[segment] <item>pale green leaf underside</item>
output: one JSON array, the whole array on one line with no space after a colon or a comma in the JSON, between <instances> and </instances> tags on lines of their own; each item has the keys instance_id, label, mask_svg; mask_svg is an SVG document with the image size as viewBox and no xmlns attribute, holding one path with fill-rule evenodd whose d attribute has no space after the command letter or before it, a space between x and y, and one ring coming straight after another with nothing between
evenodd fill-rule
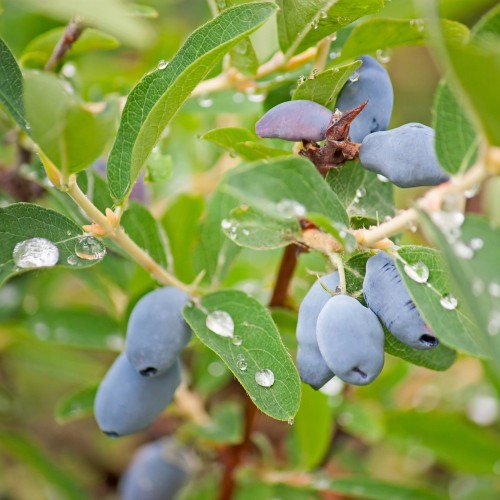
<instances>
[{"instance_id":1,"label":"pale green leaf underside","mask_svg":"<svg viewBox=\"0 0 500 500\"><path fill-rule=\"evenodd\" d=\"M299 408L301 391L299 376L290 356L283 344L275 324L266 308L253 298L240 291L222 291L203 296L200 306L190 304L184 309L183 314L190 326L203 343L218 354L227 365L244 388L256 406L265 413L278 420L287 420L294 417ZM242 343L238 346L229 338L218 335L207 328L206 319L208 314L216 310L228 313L234 321L234 335L240 337ZM271 387L263 387L257 384L255 377L256 370L270 369L273 373L275 380ZM243 356L247 366L245 370L238 368L238 356Z\"/></svg>"},{"instance_id":2,"label":"pale green leaf underside","mask_svg":"<svg viewBox=\"0 0 500 500\"><path fill-rule=\"evenodd\" d=\"M108 179L111 193L116 200L120 201L127 196L141 169L166 126L196 86L222 58L224 54L265 22L275 10L276 6L269 2L259 2L230 8L194 32L165 69L157 69L144 77L131 92L124 109L119 130L108 161Z\"/></svg>"},{"instance_id":3,"label":"pale green leaf underside","mask_svg":"<svg viewBox=\"0 0 500 500\"><path fill-rule=\"evenodd\" d=\"M435 141L435 148L438 159L442 167L447 171L453 174L465 172L473 164L476 158L479 142L479 138L466 114L465 103L455 95L449 84L443 80L438 88L434 105L434 121L433 126L436 132Z\"/></svg>"},{"instance_id":4,"label":"pale green leaf underside","mask_svg":"<svg viewBox=\"0 0 500 500\"><path fill-rule=\"evenodd\" d=\"M59 423L64 423L92 415L95 396L98 386L91 386L70 394L58 401L55 413L55 417Z\"/></svg>"},{"instance_id":5,"label":"pale green leaf underside","mask_svg":"<svg viewBox=\"0 0 500 500\"><path fill-rule=\"evenodd\" d=\"M17 243L36 237L44 238L55 244L59 251L59 260L57 265L74 269L91 266L99 261L76 259L74 266L67 263L68 256L75 257L75 244L83 234L81 228L71 220L55 211L27 203L17 203L4 208L0 208L0 285L10 277L28 271L28 269L18 269L13 260L13 251Z\"/></svg>"},{"instance_id":6,"label":"pale green leaf underside","mask_svg":"<svg viewBox=\"0 0 500 500\"><path fill-rule=\"evenodd\" d=\"M25 115L23 96L23 92L24 84L22 75L19 67L12 53L4 41L0 37L0 65L1 69L0 76L0 101L19 126L25 130L27 129L27 123Z\"/></svg>"},{"instance_id":7,"label":"pale green leaf underside","mask_svg":"<svg viewBox=\"0 0 500 500\"><path fill-rule=\"evenodd\" d=\"M414 264L420 261L424 263L429 270L429 282L433 288L414 281L405 273L403 263L397 260L397 266L411 297L417 306L427 324L442 343L454 349L476 356L489 356L490 352L486 343L465 308L460 303L455 310L447 310L439 303L442 296L449 294L455 294L443 261L438 251L430 248L415 246L405 246L399 248L398 253L408 264Z\"/></svg>"}]
</instances>

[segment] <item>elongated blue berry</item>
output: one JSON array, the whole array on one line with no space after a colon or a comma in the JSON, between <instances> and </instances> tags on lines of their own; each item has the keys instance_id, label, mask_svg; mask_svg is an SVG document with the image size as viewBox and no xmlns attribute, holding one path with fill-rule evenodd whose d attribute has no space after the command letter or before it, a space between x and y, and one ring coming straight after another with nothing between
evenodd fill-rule
<instances>
[{"instance_id":1,"label":"elongated blue berry","mask_svg":"<svg viewBox=\"0 0 500 500\"><path fill-rule=\"evenodd\" d=\"M298 341L297 358L297 367L302 381L308 384L313 388L318 389L331 379L334 375L323 359L319 349L316 333L317 323L318 316L324 306L332 296L321 286L321 282L334 292L339 283L339 276L337 271L321 278L314 283L304 298L300 306L299 310L296 336Z\"/></svg>"},{"instance_id":2,"label":"elongated blue berry","mask_svg":"<svg viewBox=\"0 0 500 500\"><path fill-rule=\"evenodd\" d=\"M101 430L111 437L118 437L142 431L154 421L171 401L180 382L180 362L178 361L164 374L154 378L146 378L140 375L128 361L123 352L117 358L103 379L98 389L94 404L95 417Z\"/></svg>"},{"instance_id":3,"label":"elongated blue berry","mask_svg":"<svg viewBox=\"0 0 500 500\"><path fill-rule=\"evenodd\" d=\"M369 56L363 56L359 59L364 63L357 71L359 76L356 80L352 79L345 84L338 97L336 107L342 111L350 110L368 100L367 105L351 125L349 135L351 142L361 143L366 136L374 132L383 131L388 128L393 108L393 90L390 78L384 67L375 59Z\"/></svg>"},{"instance_id":4,"label":"elongated blue berry","mask_svg":"<svg viewBox=\"0 0 500 500\"><path fill-rule=\"evenodd\" d=\"M397 128L383 132L377 132L366 136L361 145L359 155L361 165L366 169L386 177L399 187L405 187L430 186L440 184L448 180L448 176L438 162L434 149L434 138L435 134L432 128L416 123L410 123Z\"/></svg>"},{"instance_id":5,"label":"elongated blue berry","mask_svg":"<svg viewBox=\"0 0 500 500\"><path fill-rule=\"evenodd\" d=\"M147 294L135 305L128 322L126 346L126 352L128 359L138 372L146 376L155 376L166 372L177 360L182 350L191 339L191 330L182 317L182 310L190 298L185 293L174 287L165 287L153 291Z\"/></svg>"},{"instance_id":6,"label":"elongated blue berry","mask_svg":"<svg viewBox=\"0 0 500 500\"><path fill-rule=\"evenodd\" d=\"M328 366L339 378L348 383L356 385L365 385L373 381L382 370L384 362L384 333L377 317L371 310L365 307L352 297L344 295L339 295L331 298L322 309L317 319L317 338L320 351L323 358Z\"/></svg>"},{"instance_id":7,"label":"elongated blue berry","mask_svg":"<svg viewBox=\"0 0 500 500\"><path fill-rule=\"evenodd\" d=\"M136 451L131 462L120 480L119 489L121 500L161 500L174 499L188 480L190 471L188 464L183 455L183 449L171 438L165 438L157 441L145 444Z\"/></svg>"},{"instance_id":8,"label":"elongated blue berry","mask_svg":"<svg viewBox=\"0 0 500 500\"><path fill-rule=\"evenodd\" d=\"M324 140L326 135L326 130L332 117L332 112L327 108L315 102L306 100L294 100L281 103L268 111L256 124L255 129L258 136L264 138L278 138L290 141L299 141L304 140L316 142Z\"/></svg>"},{"instance_id":9,"label":"elongated blue berry","mask_svg":"<svg viewBox=\"0 0 500 500\"><path fill-rule=\"evenodd\" d=\"M439 342L425 323L406 289L393 259L383 252L380 252L367 261L366 270L363 286L363 290L366 303L392 334L402 342L416 349L429 349L437 346Z\"/></svg>"}]
</instances>

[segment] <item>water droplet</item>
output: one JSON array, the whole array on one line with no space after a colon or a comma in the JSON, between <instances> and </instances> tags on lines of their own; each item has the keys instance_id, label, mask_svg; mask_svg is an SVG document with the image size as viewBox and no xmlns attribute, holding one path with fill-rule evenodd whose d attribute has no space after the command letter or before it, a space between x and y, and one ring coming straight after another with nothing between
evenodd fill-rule
<instances>
[{"instance_id":1,"label":"water droplet","mask_svg":"<svg viewBox=\"0 0 500 500\"><path fill-rule=\"evenodd\" d=\"M472 198L477 195L480 189L481 185L479 184L475 184L475 185L468 189L464 191L464 196L468 199Z\"/></svg>"},{"instance_id":2,"label":"water droplet","mask_svg":"<svg viewBox=\"0 0 500 500\"><path fill-rule=\"evenodd\" d=\"M358 81L360 77L360 75L357 71L353 73L349 76L349 81L352 83L354 83Z\"/></svg>"},{"instance_id":3,"label":"water droplet","mask_svg":"<svg viewBox=\"0 0 500 500\"><path fill-rule=\"evenodd\" d=\"M483 281L478 278L473 278L472 283L472 291L473 295L477 297L483 293L485 286L483 282Z\"/></svg>"},{"instance_id":4,"label":"water droplet","mask_svg":"<svg viewBox=\"0 0 500 500\"><path fill-rule=\"evenodd\" d=\"M388 49L378 49L376 52L376 57L379 62L383 64L385 64L389 62L391 58L392 52Z\"/></svg>"},{"instance_id":5,"label":"water droplet","mask_svg":"<svg viewBox=\"0 0 500 500\"><path fill-rule=\"evenodd\" d=\"M67 263L72 266L77 264L78 260L76 256L75 255L71 255L67 257Z\"/></svg>"},{"instance_id":6,"label":"water droplet","mask_svg":"<svg viewBox=\"0 0 500 500\"><path fill-rule=\"evenodd\" d=\"M258 370L255 374L255 380L257 384L263 387L271 387L274 383L275 379L274 374L271 370L267 369L262 369L264 370Z\"/></svg>"},{"instance_id":7,"label":"water droplet","mask_svg":"<svg viewBox=\"0 0 500 500\"><path fill-rule=\"evenodd\" d=\"M236 346L238 346L242 345L242 338L239 336L234 336L232 339L232 344Z\"/></svg>"},{"instance_id":8,"label":"water droplet","mask_svg":"<svg viewBox=\"0 0 500 500\"><path fill-rule=\"evenodd\" d=\"M474 250L478 250L482 248L483 248L484 244L483 240L480 238L474 238L470 240L469 246Z\"/></svg>"},{"instance_id":9,"label":"water droplet","mask_svg":"<svg viewBox=\"0 0 500 500\"><path fill-rule=\"evenodd\" d=\"M67 236L71 236L72 234L73 233L69 230L67 231L66 232Z\"/></svg>"},{"instance_id":10,"label":"water droplet","mask_svg":"<svg viewBox=\"0 0 500 500\"><path fill-rule=\"evenodd\" d=\"M322 19L326 19L328 17L328 13L326 11L322 10L321 10L319 14L320 18Z\"/></svg>"},{"instance_id":11,"label":"water droplet","mask_svg":"<svg viewBox=\"0 0 500 500\"><path fill-rule=\"evenodd\" d=\"M317 29L319 25L319 19L315 19L311 22L311 26L313 29Z\"/></svg>"},{"instance_id":12,"label":"water droplet","mask_svg":"<svg viewBox=\"0 0 500 500\"><path fill-rule=\"evenodd\" d=\"M256 103L260 103L264 101L266 96L262 93L249 93L247 96L247 97L250 102Z\"/></svg>"},{"instance_id":13,"label":"water droplet","mask_svg":"<svg viewBox=\"0 0 500 500\"><path fill-rule=\"evenodd\" d=\"M25 269L31 269L45 267L52 267L59 261L59 251L56 245L47 239L38 237L19 242L15 245L12 256L15 264L18 268Z\"/></svg>"},{"instance_id":14,"label":"water droplet","mask_svg":"<svg viewBox=\"0 0 500 500\"><path fill-rule=\"evenodd\" d=\"M335 33L330 34L332 35L327 36L328 40L330 40L332 42L337 40L337 34Z\"/></svg>"},{"instance_id":15,"label":"water droplet","mask_svg":"<svg viewBox=\"0 0 500 500\"><path fill-rule=\"evenodd\" d=\"M408 228L410 232L415 233L417 232L418 228L418 226L415 221L410 221L407 225Z\"/></svg>"},{"instance_id":16,"label":"water droplet","mask_svg":"<svg viewBox=\"0 0 500 500\"><path fill-rule=\"evenodd\" d=\"M162 70L168 67L169 63L168 61L164 60L160 60L157 65L157 69L160 70Z\"/></svg>"},{"instance_id":17,"label":"water droplet","mask_svg":"<svg viewBox=\"0 0 500 500\"><path fill-rule=\"evenodd\" d=\"M237 359L236 360L236 364L237 368L241 371L246 371L248 366L248 365L243 355L238 355Z\"/></svg>"},{"instance_id":18,"label":"water droplet","mask_svg":"<svg viewBox=\"0 0 500 500\"><path fill-rule=\"evenodd\" d=\"M488 286L488 291L491 297L500 298L500 284L493 282L491 282Z\"/></svg>"},{"instance_id":19,"label":"water droplet","mask_svg":"<svg viewBox=\"0 0 500 500\"><path fill-rule=\"evenodd\" d=\"M361 187L356 190L356 196L357 198L361 198L365 196L366 194L366 189L363 187Z\"/></svg>"},{"instance_id":20,"label":"water droplet","mask_svg":"<svg viewBox=\"0 0 500 500\"><path fill-rule=\"evenodd\" d=\"M429 270L425 263L421 261L411 265L409 264L404 264L404 270L407 275L414 281L418 283L424 283L428 281L429 275Z\"/></svg>"},{"instance_id":21,"label":"water droplet","mask_svg":"<svg viewBox=\"0 0 500 500\"><path fill-rule=\"evenodd\" d=\"M492 311L489 318L488 327L488 334L491 336L495 336L499 334L500 332L500 312L498 311Z\"/></svg>"},{"instance_id":22,"label":"water droplet","mask_svg":"<svg viewBox=\"0 0 500 500\"><path fill-rule=\"evenodd\" d=\"M329 55L330 59L334 60L335 59L340 56L340 52L338 51L331 51Z\"/></svg>"},{"instance_id":23,"label":"water droplet","mask_svg":"<svg viewBox=\"0 0 500 500\"><path fill-rule=\"evenodd\" d=\"M294 200L288 199L284 199L276 204L276 210L281 214L291 218L296 217L304 217L306 214L306 209L303 205L298 202Z\"/></svg>"},{"instance_id":24,"label":"water droplet","mask_svg":"<svg viewBox=\"0 0 500 500\"><path fill-rule=\"evenodd\" d=\"M416 27L418 32L421 32L425 29L424 22L422 19L411 19L410 22L410 26L415 27Z\"/></svg>"},{"instance_id":25,"label":"water droplet","mask_svg":"<svg viewBox=\"0 0 500 500\"><path fill-rule=\"evenodd\" d=\"M73 63L69 62L64 64L61 70L61 72L65 77L70 78L74 77L76 73L76 65Z\"/></svg>"},{"instance_id":26,"label":"water droplet","mask_svg":"<svg viewBox=\"0 0 500 500\"><path fill-rule=\"evenodd\" d=\"M443 308L448 310L452 310L456 309L458 305L458 301L455 296L451 295L452 294L448 294L441 297L440 302L440 303Z\"/></svg>"},{"instance_id":27,"label":"water droplet","mask_svg":"<svg viewBox=\"0 0 500 500\"><path fill-rule=\"evenodd\" d=\"M213 104L213 99L210 98L206 96L202 96L198 99L198 103L200 107L204 108L208 108L212 106Z\"/></svg>"},{"instance_id":28,"label":"water droplet","mask_svg":"<svg viewBox=\"0 0 500 500\"><path fill-rule=\"evenodd\" d=\"M228 230L232 228L233 224L230 220L226 219L223 219L221 222L221 228L224 229Z\"/></svg>"},{"instance_id":29,"label":"water droplet","mask_svg":"<svg viewBox=\"0 0 500 500\"><path fill-rule=\"evenodd\" d=\"M306 77L302 75L298 78L297 83L298 85L302 85L306 80Z\"/></svg>"},{"instance_id":30,"label":"water droplet","mask_svg":"<svg viewBox=\"0 0 500 500\"><path fill-rule=\"evenodd\" d=\"M245 229L241 229L243 230L241 231L244 236L248 236L250 235L250 231L249 230L244 228Z\"/></svg>"},{"instance_id":31,"label":"water droplet","mask_svg":"<svg viewBox=\"0 0 500 500\"><path fill-rule=\"evenodd\" d=\"M234 336L234 322L231 316L226 312L221 310L217 310L208 314L206 318L206 327L213 332L221 336L230 338Z\"/></svg>"},{"instance_id":32,"label":"water droplet","mask_svg":"<svg viewBox=\"0 0 500 500\"><path fill-rule=\"evenodd\" d=\"M293 425L294 423L294 419L293 417L289 417L287 421L288 425Z\"/></svg>"},{"instance_id":33,"label":"water droplet","mask_svg":"<svg viewBox=\"0 0 500 500\"><path fill-rule=\"evenodd\" d=\"M88 260L100 260L104 257L106 253L106 249L102 242L96 238L91 236L85 236L78 239L75 245L75 252L77 256L81 259Z\"/></svg>"},{"instance_id":34,"label":"water droplet","mask_svg":"<svg viewBox=\"0 0 500 500\"><path fill-rule=\"evenodd\" d=\"M457 239L460 235L460 228L462 227L465 218L463 213L457 210L458 211L436 211L431 214L431 217L434 223L439 227L447 237L449 241L453 241Z\"/></svg>"},{"instance_id":35,"label":"water droplet","mask_svg":"<svg viewBox=\"0 0 500 500\"><path fill-rule=\"evenodd\" d=\"M468 260L472 259L474 256L474 250L463 242L464 241L458 241L454 244L453 248L455 255L461 259Z\"/></svg>"},{"instance_id":36,"label":"water droplet","mask_svg":"<svg viewBox=\"0 0 500 500\"><path fill-rule=\"evenodd\" d=\"M384 183L388 183L389 181L390 180L386 177L380 174L377 174L377 178L380 182Z\"/></svg>"}]
</instances>

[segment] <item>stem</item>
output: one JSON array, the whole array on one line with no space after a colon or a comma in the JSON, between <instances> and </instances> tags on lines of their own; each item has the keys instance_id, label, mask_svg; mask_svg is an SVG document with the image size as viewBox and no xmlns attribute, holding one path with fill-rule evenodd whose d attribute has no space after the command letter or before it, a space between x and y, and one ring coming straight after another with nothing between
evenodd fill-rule
<instances>
[{"instance_id":1,"label":"stem","mask_svg":"<svg viewBox=\"0 0 500 500\"><path fill-rule=\"evenodd\" d=\"M339 283L340 289L342 294L346 294L347 292L345 269L343 261L341 257L338 253L332 252L328 254L330 260L336 267L339 274Z\"/></svg>"},{"instance_id":2,"label":"stem","mask_svg":"<svg viewBox=\"0 0 500 500\"><path fill-rule=\"evenodd\" d=\"M71 178L68 187L68 194L90 219L101 227L105 232L107 237L116 243L135 261L146 270L161 284L166 285L174 286L189 294L192 294L191 287L183 283L164 269L130 238L122 228L113 224L86 196L77 185L75 178Z\"/></svg>"},{"instance_id":3,"label":"stem","mask_svg":"<svg viewBox=\"0 0 500 500\"><path fill-rule=\"evenodd\" d=\"M311 75L314 76L315 74L324 70L326 66L328 59L331 42L330 37L325 38L317 44L317 52L314 58L311 70Z\"/></svg>"},{"instance_id":4,"label":"stem","mask_svg":"<svg viewBox=\"0 0 500 500\"><path fill-rule=\"evenodd\" d=\"M81 35L85 27L81 19L76 17L71 19L66 27L62 36L55 47L49 59L44 68L45 71L51 71L57 64L63 60L66 54Z\"/></svg>"},{"instance_id":5,"label":"stem","mask_svg":"<svg viewBox=\"0 0 500 500\"><path fill-rule=\"evenodd\" d=\"M289 288L298 260L298 253L300 249L296 244L291 244L286 247L283 254L275 284L269 306L272 307L287 307L287 300Z\"/></svg>"}]
</instances>

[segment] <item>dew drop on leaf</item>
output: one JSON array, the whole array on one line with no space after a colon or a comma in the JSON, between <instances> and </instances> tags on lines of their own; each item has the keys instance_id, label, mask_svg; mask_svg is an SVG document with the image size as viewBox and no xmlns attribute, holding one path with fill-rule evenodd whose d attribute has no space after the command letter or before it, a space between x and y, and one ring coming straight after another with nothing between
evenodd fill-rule
<instances>
[{"instance_id":1,"label":"dew drop on leaf","mask_svg":"<svg viewBox=\"0 0 500 500\"><path fill-rule=\"evenodd\" d=\"M424 283L428 281L429 275L429 270L425 263L421 261L414 264L405 264L404 269L405 273L407 274L409 278L418 283Z\"/></svg>"},{"instance_id":2,"label":"dew drop on leaf","mask_svg":"<svg viewBox=\"0 0 500 500\"><path fill-rule=\"evenodd\" d=\"M242 339L241 337L236 335L237 336L232 337L232 344L236 346L241 346L242 344Z\"/></svg>"},{"instance_id":3,"label":"dew drop on leaf","mask_svg":"<svg viewBox=\"0 0 500 500\"><path fill-rule=\"evenodd\" d=\"M239 354L236 360L236 364L237 368L241 371L246 371L248 366L248 365L243 355Z\"/></svg>"},{"instance_id":4,"label":"dew drop on leaf","mask_svg":"<svg viewBox=\"0 0 500 500\"><path fill-rule=\"evenodd\" d=\"M492 311L489 318L488 327L488 334L491 336L495 336L499 334L500 332L500 312L498 311Z\"/></svg>"},{"instance_id":5,"label":"dew drop on leaf","mask_svg":"<svg viewBox=\"0 0 500 500\"><path fill-rule=\"evenodd\" d=\"M465 260L469 260L473 258L474 256L474 250L469 246L462 241L458 241L454 244L453 248L455 255L461 259Z\"/></svg>"},{"instance_id":6,"label":"dew drop on leaf","mask_svg":"<svg viewBox=\"0 0 500 500\"><path fill-rule=\"evenodd\" d=\"M217 310L208 314L206 318L206 327L213 332L220 336L230 338L234 336L234 322L231 316L226 312L221 310Z\"/></svg>"},{"instance_id":7,"label":"dew drop on leaf","mask_svg":"<svg viewBox=\"0 0 500 500\"><path fill-rule=\"evenodd\" d=\"M470 240L469 246L474 250L478 250L482 248L483 248L484 244L483 240L480 238L474 238Z\"/></svg>"},{"instance_id":8,"label":"dew drop on leaf","mask_svg":"<svg viewBox=\"0 0 500 500\"><path fill-rule=\"evenodd\" d=\"M205 96L201 96L198 100L198 103L200 107L204 108L208 108L212 106L213 104L213 99L210 98Z\"/></svg>"},{"instance_id":9,"label":"dew drop on leaf","mask_svg":"<svg viewBox=\"0 0 500 500\"><path fill-rule=\"evenodd\" d=\"M72 266L77 264L78 261L76 256L75 255L71 255L67 257L67 263Z\"/></svg>"},{"instance_id":10,"label":"dew drop on leaf","mask_svg":"<svg viewBox=\"0 0 500 500\"><path fill-rule=\"evenodd\" d=\"M92 236L85 236L78 239L75 245L75 252L77 256L81 259L86 260L100 260L104 257L106 253L106 249L104 245L101 241L96 238Z\"/></svg>"},{"instance_id":11,"label":"dew drop on leaf","mask_svg":"<svg viewBox=\"0 0 500 500\"><path fill-rule=\"evenodd\" d=\"M352 83L354 83L358 81L360 77L360 76L358 72L353 72L349 77L349 81Z\"/></svg>"},{"instance_id":12,"label":"dew drop on leaf","mask_svg":"<svg viewBox=\"0 0 500 500\"><path fill-rule=\"evenodd\" d=\"M258 370L255 374L255 380L258 385L264 387L271 387L274 383L275 379L274 374L270 369L264 369L262 370Z\"/></svg>"},{"instance_id":13,"label":"dew drop on leaf","mask_svg":"<svg viewBox=\"0 0 500 500\"><path fill-rule=\"evenodd\" d=\"M157 65L157 69L160 70L162 70L168 67L169 62L165 60L160 60Z\"/></svg>"},{"instance_id":14,"label":"dew drop on leaf","mask_svg":"<svg viewBox=\"0 0 500 500\"><path fill-rule=\"evenodd\" d=\"M449 310L453 310L457 308L458 304L458 301L456 297L450 294L448 294L441 297L440 302L441 306L445 309Z\"/></svg>"},{"instance_id":15,"label":"dew drop on leaf","mask_svg":"<svg viewBox=\"0 0 500 500\"><path fill-rule=\"evenodd\" d=\"M366 194L366 189L363 187L361 187L356 190L356 196L357 198L361 198L365 196Z\"/></svg>"},{"instance_id":16,"label":"dew drop on leaf","mask_svg":"<svg viewBox=\"0 0 500 500\"><path fill-rule=\"evenodd\" d=\"M293 425L294 423L294 419L293 417L289 417L287 421L288 425Z\"/></svg>"},{"instance_id":17,"label":"dew drop on leaf","mask_svg":"<svg viewBox=\"0 0 500 500\"><path fill-rule=\"evenodd\" d=\"M56 245L47 239L38 237L19 242L15 245L12 256L15 264L18 268L25 269L30 269L55 266L59 259L59 251Z\"/></svg>"},{"instance_id":18,"label":"dew drop on leaf","mask_svg":"<svg viewBox=\"0 0 500 500\"><path fill-rule=\"evenodd\" d=\"M500 284L495 282L491 282L488 286L488 291L491 297L500 298Z\"/></svg>"},{"instance_id":19,"label":"dew drop on leaf","mask_svg":"<svg viewBox=\"0 0 500 500\"><path fill-rule=\"evenodd\" d=\"M376 176L379 181L383 183L388 183L389 181L390 180L386 177L380 174L376 174L378 175Z\"/></svg>"},{"instance_id":20,"label":"dew drop on leaf","mask_svg":"<svg viewBox=\"0 0 500 500\"><path fill-rule=\"evenodd\" d=\"M379 62L383 64L390 62L391 58L391 51L388 49L378 49L376 52L376 57Z\"/></svg>"}]
</instances>

